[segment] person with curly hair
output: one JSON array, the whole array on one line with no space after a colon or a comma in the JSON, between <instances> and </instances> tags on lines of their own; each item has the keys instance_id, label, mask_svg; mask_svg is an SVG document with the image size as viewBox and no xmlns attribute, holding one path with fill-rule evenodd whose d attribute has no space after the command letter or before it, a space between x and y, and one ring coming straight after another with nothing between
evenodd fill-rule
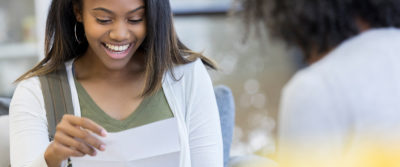
<instances>
[{"instance_id":1,"label":"person with curly hair","mask_svg":"<svg viewBox=\"0 0 400 167\"><path fill-rule=\"evenodd\" d=\"M281 166L382 166L399 165L400 115L400 1L396 0L249 0L241 0L246 25L258 25L258 30L265 25L272 36L282 40L290 46L298 47L302 52L304 59L308 65L297 72L285 87L282 93L279 117L278 140L278 157Z\"/></svg>"}]
</instances>

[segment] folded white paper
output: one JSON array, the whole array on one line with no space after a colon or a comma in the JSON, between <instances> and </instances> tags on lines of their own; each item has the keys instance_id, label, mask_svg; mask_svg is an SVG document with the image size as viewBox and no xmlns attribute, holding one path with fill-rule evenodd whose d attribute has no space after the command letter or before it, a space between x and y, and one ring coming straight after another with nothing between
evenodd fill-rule
<instances>
[{"instance_id":1,"label":"folded white paper","mask_svg":"<svg viewBox=\"0 0 400 167\"><path fill-rule=\"evenodd\" d=\"M105 137L97 137L106 144L106 148L104 152L97 150L97 155L93 157L87 155L83 157L76 157L70 158L74 167L88 167L92 166L101 167L133 167L131 166L140 167L157 167L161 166L166 167L174 167L179 166L180 146L177 122L176 118L171 118L135 128L115 133L110 133Z\"/></svg>"}]
</instances>

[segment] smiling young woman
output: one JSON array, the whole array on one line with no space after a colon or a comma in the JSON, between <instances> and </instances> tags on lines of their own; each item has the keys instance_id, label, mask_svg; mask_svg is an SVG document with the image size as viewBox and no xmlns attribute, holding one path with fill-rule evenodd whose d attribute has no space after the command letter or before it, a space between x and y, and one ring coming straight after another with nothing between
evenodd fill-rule
<instances>
[{"instance_id":1,"label":"smiling young woman","mask_svg":"<svg viewBox=\"0 0 400 167\"><path fill-rule=\"evenodd\" d=\"M46 29L45 58L31 70L21 76L10 107L10 116L11 160L12 166L61 166L70 157L77 157L87 155L95 156L97 150L104 151L107 147L101 140L87 133L84 128L104 137L109 132L118 132L173 117L178 121L180 149L180 159L178 163L183 167L217 167L222 166L222 142L218 111L211 81L204 65L216 69L214 63L202 55L192 51L179 41L175 31L169 0L53 0L50 7ZM74 115L65 115L57 126L54 141L48 142L48 125L41 86L38 77L51 73L61 67L66 68L70 88L75 110ZM141 150L131 150L136 152Z\"/></svg>"}]
</instances>

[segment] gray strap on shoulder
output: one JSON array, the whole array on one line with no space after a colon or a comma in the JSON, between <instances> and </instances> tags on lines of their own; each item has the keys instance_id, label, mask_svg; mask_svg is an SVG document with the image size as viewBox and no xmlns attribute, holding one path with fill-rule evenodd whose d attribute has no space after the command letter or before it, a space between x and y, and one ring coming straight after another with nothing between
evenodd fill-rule
<instances>
[{"instance_id":1,"label":"gray strap on shoulder","mask_svg":"<svg viewBox=\"0 0 400 167\"><path fill-rule=\"evenodd\" d=\"M66 69L64 64L51 73L45 75L39 76L40 81L45 104L46 113L48 124L49 137L50 141L54 139L57 124L60 122L64 114L69 114L73 115L74 113L71 95L70 88L68 83L68 79Z\"/></svg>"}]
</instances>

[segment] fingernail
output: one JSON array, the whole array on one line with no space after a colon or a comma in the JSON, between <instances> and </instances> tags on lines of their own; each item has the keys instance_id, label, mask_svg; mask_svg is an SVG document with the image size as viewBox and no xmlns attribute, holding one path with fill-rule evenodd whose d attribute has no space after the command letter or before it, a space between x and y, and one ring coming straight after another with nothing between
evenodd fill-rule
<instances>
[{"instance_id":1,"label":"fingernail","mask_svg":"<svg viewBox=\"0 0 400 167\"><path fill-rule=\"evenodd\" d=\"M100 150L103 151L105 150L105 145L100 145Z\"/></svg>"},{"instance_id":2,"label":"fingernail","mask_svg":"<svg viewBox=\"0 0 400 167\"><path fill-rule=\"evenodd\" d=\"M103 129L101 131L101 135L104 137L108 136L107 135L107 131Z\"/></svg>"},{"instance_id":3,"label":"fingernail","mask_svg":"<svg viewBox=\"0 0 400 167\"><path fill-rule=\"evenodd\" d=\"M97 152L95 150L92 154L92 156L96 156L97 154Z\"/></svg>"}]
</instances>

